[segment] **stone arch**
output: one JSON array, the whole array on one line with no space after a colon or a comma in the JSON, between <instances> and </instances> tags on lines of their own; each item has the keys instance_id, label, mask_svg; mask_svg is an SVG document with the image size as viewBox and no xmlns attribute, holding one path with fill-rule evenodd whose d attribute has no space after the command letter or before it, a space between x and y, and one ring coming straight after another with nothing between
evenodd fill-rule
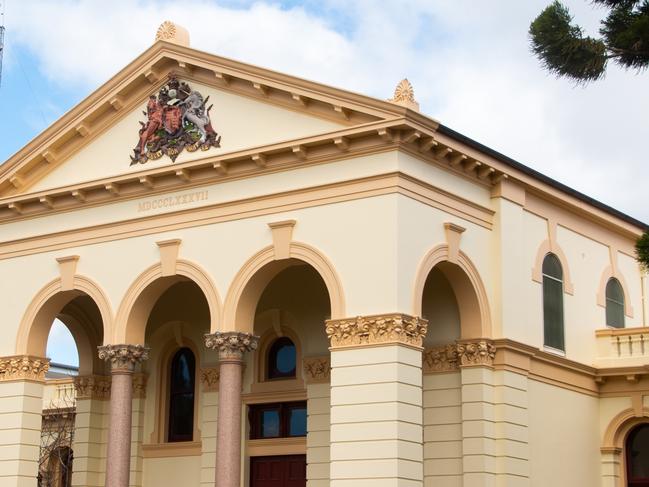
<instances>
[{"instance_id":1,"label":"stone arch","mask_svg":"<svg viewBox=\"0 0 649 487\"><path fill-rule=\"evenodd\" d=\"M643 423L649 423L649 407L643 407L641 411L629 408L621 412L612 419L608 425L603 438L602 449L617 449L622 450L624 445L625 440L629 432L636 426Z\"/></svg>"},{"instance_id":2,"label":"stone arch","mask_svg":"<svg viewBox=\"0 0 649 487\"><path fill-rule=\"evenodd\" d=\"M266 286L278 273L294 264L295 259L304 262L315 269L325 284L330 298L331 319L339 319L345 317L345 303L342 285L334 267L324 255L313 247L303 243L291 242L288 259L275 260L275 251L273 246L265 247L247 261L239 271L232 282L226 298L224 310L224 331L237 331L252 332L257 302ZM212 328L213 333L219 328Z\"/></svg>"},{"instance_id":3,"label":"stone arch","mask_svg":"<svg viewBox=\"0 0 649 487\"><path fill-rule=\"evenodd\" d=\"M621 487L626 487L625 443L628 435L634 428L642 424L649 424L649 407L644 407L639 410L633 408L629 408L621 412L612 419L609 423L604 434L602 444L600 448L602 471L608 471L613 478L613 485Z\"/></svg>"},{"instance_id":4,"label":"stone arch","mask_svg":"<svg viewBox=\"0 0 649 487\"><path fill-rule=\"evenodd\" d=\"M55 279L43 287L32 300L25 312L20 324L16 340L16 354L21 355L45 356L49 332L54 318L61 317L69 329L75 341L79 353L80 367L80 374L91 373L98 363L96 351L93 345L95 341L99 344L100 339L90 325L78 316L62 314L62 309L76 298L85 295L89 297L97 307L101 316L101 330L103 337L110 336L113 325L113 317L111 305L104 291L92 280L84 276L75 275L72 282L72 289L63 291L62 283L60 278Z\"/></svg>"},{"instance_id":5,"label":"stone arch","mask_svg":"<svg viewBox=\"0 0 649 487\"><path fill-rule=\"evenodd\" d=\"M445 244L440 244L429 251L421 261L415 278L413 300L413 315L422 316L424 288L429 274L436 265L440 269L450 284L455 294L459 308L462 339L475 338L492 338L492 332L491 315L486 291L476 267L464 252L459 251L455 264L449 260L449 247Z\"/></svg>"},{"instance_id":6,"label":"stone arch","mask_svg":"<svg viewBox=\"0 0 649 487\"><path fill-rule=\"evenodd\" d=\"M158 263L150 267L138 276L126 292L122 300L117 314L115 330L112 336L112 343L144 344L147 319L157 300L167 289L184 277L194 282L201 290L208 304L210 315L210 329L218 329L221 315L221 301L217 290L210 276L200 267L195 263L179 258L176 263L176 275L163 277L162 264Z\"/></svg>"},{"instance_id":7,"label":"stone arch","mask_svg":"<svg viewBox=\"0 0 649 487\"><path fill-rule=\"evenodd\" d=\"M543 277L542 270L543 262L546 256L551 253L555 255L559 260L561 264L563 272L563 286L564 292L570 295L574 295L574 288L567 257L561 248L556 242L552 242L547 238L538 248L534 263L532 270L532 279L536 282L543 284Z\"/></svg>"}]
</instances>

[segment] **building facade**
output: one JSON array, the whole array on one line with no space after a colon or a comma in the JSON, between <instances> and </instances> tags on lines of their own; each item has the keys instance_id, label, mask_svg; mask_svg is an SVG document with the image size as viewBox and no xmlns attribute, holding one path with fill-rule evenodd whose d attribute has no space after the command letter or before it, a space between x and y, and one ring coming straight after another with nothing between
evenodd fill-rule
<instances>
[{"instance_id":1,"label":"building facade","mask_svg":"<svg viewBox=\"0 0 649 487\"><path fill-rule=\"evenodd\" d=\"M489 149L419 113L410 84L403 80L390 101L377 100L194 50L184 29L168 22L161 26L155 44L0 167L0 302L4 312L0 345L0 485L34 486L38 473L44 390L48 389L46 347L51 323L58 318L70 329L79 350L79 372L75 379L72 486L333 486L450 486L619 487L649 485L649 282L634 259L634 242L646 226Z\"/></svg>"}]
</instances>

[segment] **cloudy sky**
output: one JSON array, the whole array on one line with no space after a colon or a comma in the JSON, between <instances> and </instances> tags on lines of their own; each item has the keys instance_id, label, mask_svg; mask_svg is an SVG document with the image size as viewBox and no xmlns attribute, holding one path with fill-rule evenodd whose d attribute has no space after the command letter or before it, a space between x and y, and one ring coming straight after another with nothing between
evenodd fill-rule
<instances>
[{"instance_id":1,"label":"cloudy sky","mask_svg":"<svg viewBox=\"0 0 649 487\"><path fill-rule=\"evenodd\" d=\"M606 79L584 87L548 75L530 53L527 32L530 22L551 0L393 0L389 2L377 0L237 1L185 1L0 0L5 3L5 56L0 98L0 162L7 158L148 47L160 23L168 18L188 28L195 48L381 98L389 98L398 80L409 77L423 112L462 133L634 217L649 222L649 199L645 187L649 158L647 148L649 140L649 73L637 74L610 66ZM596 35L599 22L606 12L585 0L564 0L586 32Z\"/></svg>"}]
</instances>

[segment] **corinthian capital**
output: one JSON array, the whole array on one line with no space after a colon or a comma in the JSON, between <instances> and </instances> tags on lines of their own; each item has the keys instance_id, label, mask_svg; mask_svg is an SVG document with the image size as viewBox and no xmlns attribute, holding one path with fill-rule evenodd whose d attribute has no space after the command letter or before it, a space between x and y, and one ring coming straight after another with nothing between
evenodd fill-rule
<instances>
[{"instance_id":1,"label":"corinthian capital","mask_svg":"<svg viewBox=\"0 0 649 487\"><path fill-rule=\"evenodd\" d=\"M21 356L0 357L0 381L21 380L44 381L46 373L49 367L49 359L23 355Z\"/></svg>"},{"instance_id":2,"label":"corinthian capital","mask_svg":"<svg viewBox=\"0 0 649 487\"><path fill-rule=\"evenodd\" d=\"M330 320L326 321L326 332L332 347L356 346L383 343L401 343L421 347L427 328L427 320L419 317L396 313L386 315L360 316L352 319Z\"/></svg>"},{"instance_id":3,"label":"corinthian capital","mask_svg":"<svg viewBox=\"0 0 649 487\"><path fill-rule=\"evenodd\" d=\"M208 334L204 335L206 348L219 351L219 360L242 360L245 352L254 351L258 345L259 337L250 333L238 332L216 332L212 334Z\"/></svg>"},{"instance_id":4,"label":"corinthian capital","mask_svg":"<svg viewBox=\"0 0 649 487\"><path fill-rule=\"evenodd\" d=\"M143 345L136 345L121 344L117 345L106 345L98 347L99 358L110 363L112 371L133 372L137 364L148 359L149 348Z\"/></svg>"}]
</instances>

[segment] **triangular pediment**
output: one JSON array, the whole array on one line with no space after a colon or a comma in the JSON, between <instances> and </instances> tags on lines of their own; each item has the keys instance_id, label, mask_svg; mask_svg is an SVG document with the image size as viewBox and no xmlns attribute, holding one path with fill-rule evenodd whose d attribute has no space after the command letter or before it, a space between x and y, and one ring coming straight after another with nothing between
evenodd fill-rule
<instances>
[{"instance_id":1,"label":"triangular pediment","mask_svg":"<svg viewBox=\"0 0 649 487\"><path fill-rule=\"evenodd\" d=\"M0 198L32 193L125 175L168 165L178 164L332 132L347 128L403 116L406 112L405 108L387 102L329 87L165 42L159 41L105 84L56 122L0 167ZM146 112L150 96L159 96L161 89L166 89L171 75L206 99L212 126L220 139L213 144L190 143L186 139L179 154L169 151L176 161L162 151L157 151L133 164L131 158L140 138L139 130L148 119ZM167 144L164 149L174 149Z\"/></svg>"}]
</instances>

